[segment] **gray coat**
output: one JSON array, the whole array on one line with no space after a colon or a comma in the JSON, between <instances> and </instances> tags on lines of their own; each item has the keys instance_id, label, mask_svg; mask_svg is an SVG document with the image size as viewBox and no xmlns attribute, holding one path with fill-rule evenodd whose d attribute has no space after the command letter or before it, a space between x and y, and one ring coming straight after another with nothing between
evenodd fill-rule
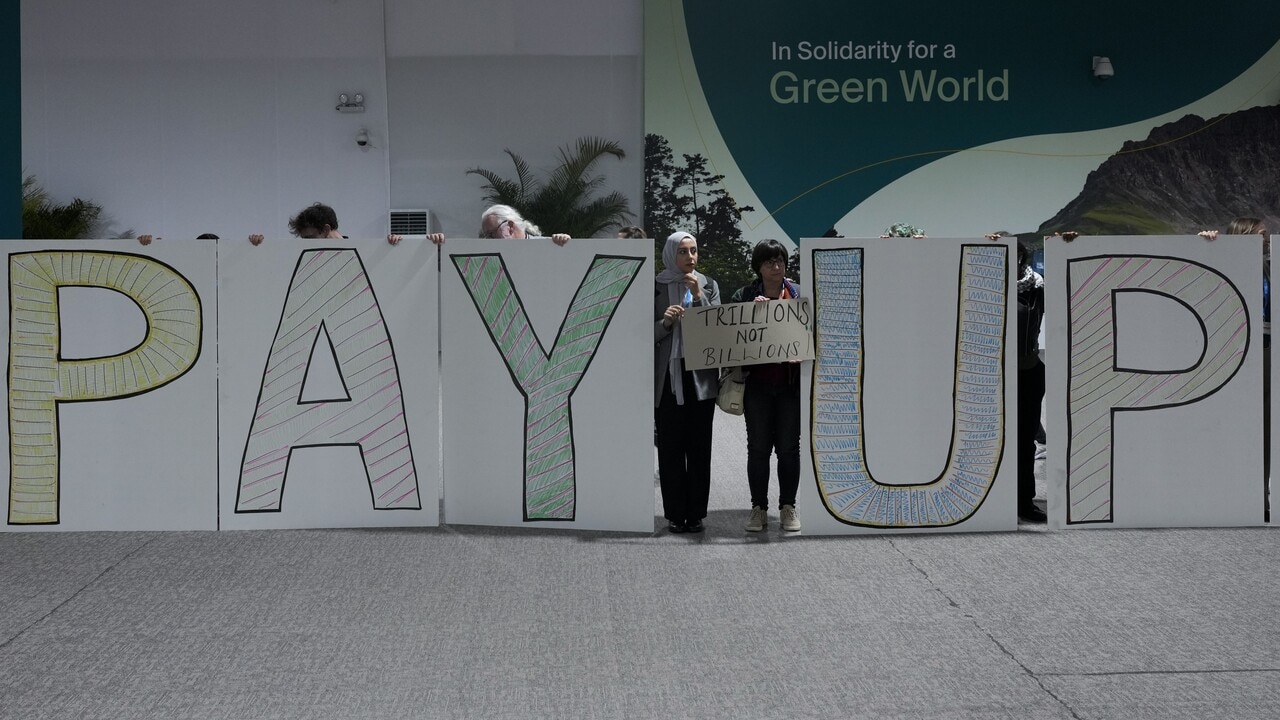
<instances>
[{"instance_id":1,"label":"gray coat","mask_svg":"<svg viewBox=\"0 0 1280 720\"><path fill-rule=\"evenodd\" d=\"M654 325L655 337L655 407L659 406L669 378L668 372L672 348L672 333L675 326L667 329L662 322L663 315L670 304L666 285L655 283L655 321ZM712 400L716 398L719 386L719 372L715 369L694 370L694 385L699 400ZM698 272L703 281L701 299L694 301L693 307L700 307L720 304L718 284L712 279Z\"/></svg>"}]
</instances>

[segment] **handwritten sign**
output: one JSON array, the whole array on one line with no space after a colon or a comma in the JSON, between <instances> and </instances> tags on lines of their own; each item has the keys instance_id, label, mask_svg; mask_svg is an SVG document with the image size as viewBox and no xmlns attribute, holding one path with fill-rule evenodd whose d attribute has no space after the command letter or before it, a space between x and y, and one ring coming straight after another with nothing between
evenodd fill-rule
<instances>
[{"instance_id":1,"label":"handwritten sign","mask_svg":"<svg viewBox=\"0 0 1280 720\"><path fill-rule=\"evenodd\" d=\"M811 301L807 297L789 300L737 303L701 308L691 308L682 321L685 365L689 370L782 362L792 360L813 360Z\"/></svg>"}]
</instances>

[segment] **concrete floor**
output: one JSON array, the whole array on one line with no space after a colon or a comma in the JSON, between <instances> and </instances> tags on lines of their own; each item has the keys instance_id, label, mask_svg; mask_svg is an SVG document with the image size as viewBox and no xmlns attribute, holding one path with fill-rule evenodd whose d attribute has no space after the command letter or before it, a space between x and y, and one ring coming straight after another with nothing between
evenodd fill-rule
<instances>
[{"instance_id":1,"label":"concrete floor","mask_svg":"<svg viewBox=\"0 0 1280 720\"><path fill-rule=\"evenodd\" d=\"M1025 524L1017 533L826 538L785 536L773 522L767 533L745 534L745 439L740 420L717 415L715 485L704 535L642 535L450 526L423 530L338 530L200 533L0 533L0 718L717 718L1280 718L1280 534L1271 529L1050 531Z\"/></svg>"}]
</instances>

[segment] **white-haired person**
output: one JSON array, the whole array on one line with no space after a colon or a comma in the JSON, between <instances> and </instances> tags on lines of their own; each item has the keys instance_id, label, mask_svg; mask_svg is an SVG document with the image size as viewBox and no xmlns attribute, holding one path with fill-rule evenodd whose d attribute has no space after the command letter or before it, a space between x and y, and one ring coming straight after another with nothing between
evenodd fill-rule
<instances>
[{"instance_id":1,"label":"white-haired person","mask_svg":"<svg viewBox=\"0 0 1280 720\"><path fill-rule=\"evenodd\" d=\"M529 237L543 237L542 232L538 226L522 217L516 209L508 205L494 204L482 212L479 237L490 239L523 239ZM565 245L571 238L568 234L557 233L550 236L557 245ZM445 242L445 236L441 232L430 235L431 242L440 245ZM397 244L400 236L390 235L387 241Z\"/></svg>"},{"instance_id":2,"label":"white-haired person","mask_svg":"<svg viewBox=\"0 0 1280 720\"><path fill-rule=\"evenodd\" d=\"M689 308L720 305L718 284L697 270L698 250L696 238L688 232L678 231L667 237L662 254L664 269L655 277L655 398L659 476L665 516L671 533L703 532L709 498L712 445L712 429L719 383L718 371L713 369L686 370L684 363L684 346L681 321Z\"/></svg>"}]
</instances>

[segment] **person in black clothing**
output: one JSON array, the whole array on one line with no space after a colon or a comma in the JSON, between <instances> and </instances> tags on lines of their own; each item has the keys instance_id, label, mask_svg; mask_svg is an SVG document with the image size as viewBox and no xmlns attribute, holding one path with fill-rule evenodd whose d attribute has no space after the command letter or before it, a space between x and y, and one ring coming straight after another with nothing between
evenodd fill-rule
<instances>
[{"instance_id":1,"label":"person in black clothing","mask_svg":"<svg viewBox=\"0 0 1280 720\"><path fill-rule=\"evenodd\" d=\"M1035 439L1040 423L1042 403L1045 391L1045 367L1038 354L1038 337L1044 310L1044 280L1031 266L1031 250L1023 241L1019 240L1017 246L1018 273L1017 288L1018 312L1017 316L1018 370L1017 435L1018 517L1024 521L1038 523L1045 522L1048 516L1033 503L1036 492L1034 470L1036 447Z\"/></svg>"}]
</instances>

